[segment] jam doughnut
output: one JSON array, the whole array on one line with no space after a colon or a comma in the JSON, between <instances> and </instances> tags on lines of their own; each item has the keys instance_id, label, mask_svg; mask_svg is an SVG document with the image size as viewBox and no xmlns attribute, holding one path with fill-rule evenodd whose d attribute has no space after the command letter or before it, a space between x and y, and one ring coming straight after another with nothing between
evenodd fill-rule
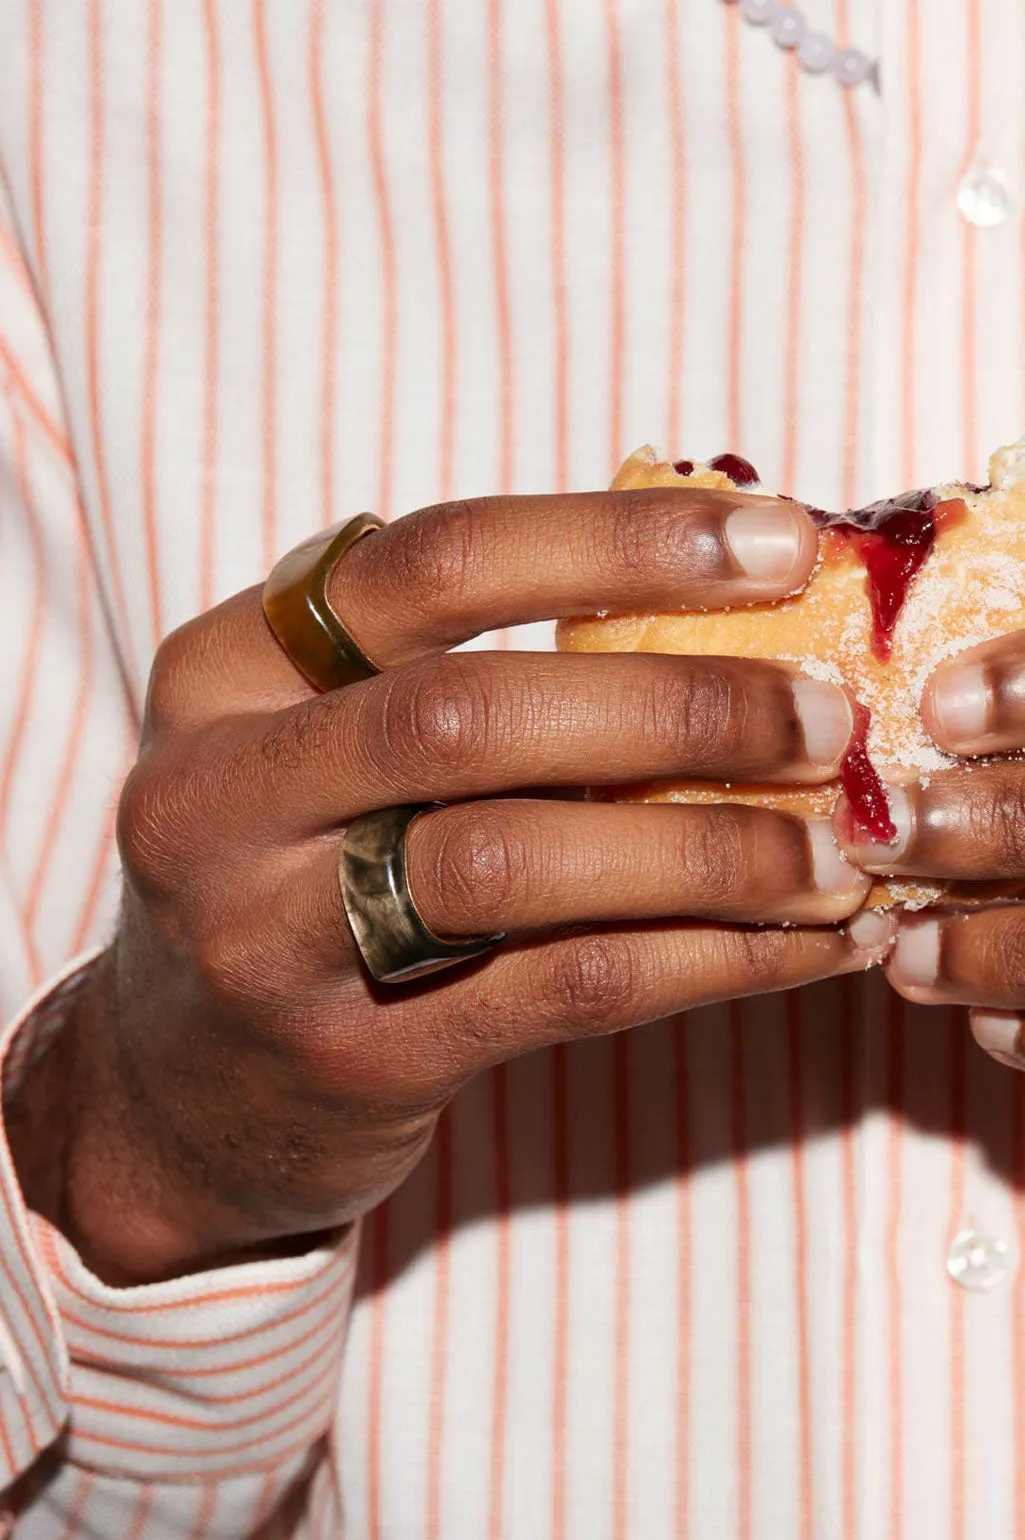
<instances>
[{"instance_id":1,"label":"jam doughnut","mask_svg":"<svg viewBox=\"0 0 1025 1540\"><path fill-rule=\"evenodd\" d=\"M805 589L788 599L727 611L581 617L559 623L558 646L569 651L630 651L771 658L792 661L809 674L847 686L857 702L855 738L838 781L820 788L665 781L601 792L621 800L664 802L740 802L777 808L807 816L828 817L843 785L856 823L878 840L893 838L884 784L921 778L958 762L935 746L918 713L925 680L941 661L968 647L1021 628L1025 622L1025 444L999 449L990 460L990 482L985 488L959 482L913 492L839 515L809 509L820 530L820 559ZM688 486L762 492L755 468L739 456L724 453L705 463L686 460L668 463L647 446L628 457L612 484L615 489ZM1005 884L944 884L924 879L891 878L875 882L867 903L875 907L975 902L1014 891Z\"/></svg>"}]
</instances>

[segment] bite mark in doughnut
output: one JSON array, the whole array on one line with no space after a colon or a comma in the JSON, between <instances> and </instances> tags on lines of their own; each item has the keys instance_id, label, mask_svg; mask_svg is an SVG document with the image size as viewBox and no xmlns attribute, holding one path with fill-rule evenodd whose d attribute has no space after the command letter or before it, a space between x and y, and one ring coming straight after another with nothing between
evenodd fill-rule
<instances>
[{"instance_id":1,"label":"bite mark in doughnut","mask_svg":"<svg viewBox=\"0 0 1025 1540\"><path fill-rule=\"evenodd\" d=\"M839 515L809 509L820 529L820 561L804 590L786 599L732 610L583 617L559 623L558 646L573 651L634 651L779 659L797 664L804 672L845 685L864 711L841 778L825 786L726 785L695 781L668 781L604 790L599 795L645 801L738 802L777 808L807 817L829 817L842 786L857 824L885 843L895 836L885 798L885 783L900 784L958 763L934 744L918 711L923 685L938 663L964 649L1025 626L1025 446L1025 442L994 453L987 486L959 482L906 494ZM684 459L670 465L647 446L627 458L612 484L616 489L687 486L765 492L752 465L737 455L720 455L704 463ZM1008 884L946 884L930 880L894 877L876 880L867 902L872 906L970 903L1009 893Z\"/></svg>"}]
</instances>

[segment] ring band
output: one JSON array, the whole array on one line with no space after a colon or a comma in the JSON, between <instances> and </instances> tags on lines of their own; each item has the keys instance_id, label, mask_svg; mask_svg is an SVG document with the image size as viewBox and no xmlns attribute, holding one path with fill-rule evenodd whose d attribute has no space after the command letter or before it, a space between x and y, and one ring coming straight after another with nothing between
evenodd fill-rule
<instances>
[{"instance_id":1,"label":"ring band","mask_svg":"<svg viewBox=\"0 0 1025 1540\"><path fill-rule=\"evenodd\" d=\"M379 670L364 653L327 601L327 584L336 565L356 542L384 527L382 519L365 512L308 539L281 558L273 568L263 589L263 608L268 623L287 656L318 691L333 690L376 675Z\"/></svg>"},{"instance_id":2,"label":"ring band","mask_svg":"<svg viewBox=\"0 0 1025 1540\"><path fill-rule=\"evenodd\" d=\"M463 938L445 938L435 935L427 926L417 910L408 885L405 855L406 834L414 819L423 813L446 806L442 803L422 803L388 808L357 817L348 826L341 842L338 876L342 899L355 941L371 975L380 982L388 983L408 980L484 954L505 940L505 933Z\"/></svg>"}]
</instances>

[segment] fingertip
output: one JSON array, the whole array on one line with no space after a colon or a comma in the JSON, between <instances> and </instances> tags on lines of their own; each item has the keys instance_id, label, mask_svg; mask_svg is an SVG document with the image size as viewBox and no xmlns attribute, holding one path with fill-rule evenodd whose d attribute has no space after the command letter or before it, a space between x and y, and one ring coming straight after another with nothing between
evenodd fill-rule
<instances>
[{"instance_id":1,"label":"fingertip","mask_svg":"<svg viewBox=\"0 0 1025 1540\"><path fill-rule=\"evenodd\" d=\"M875 909L860 909L846 925L846 933L855 954L856 964L866 968L883 964L891 952L897 935L897 920L892 911Z\"/></svg>"},{"instance_id":2,"label":"fingertip","mask_svg":"<svg viewBox=\"0 0 1025 1540\"><path fill-rule=\"evenodd\" d=\"M972 1009L969 1015L970 1026L974 1039L986 1053L1005 1066L1021 1071L1025 1070L1025 1025L1021 1016L1016 1012L987 1009Z\"/></svg>"},{"instance_id":3,"label":"fingertip","mask_svg":"<svg viewBox=\"0 0 1025 1540\"><path fill-rule=\"evenodd\" d=\"M928 731L939 747L955 754L970 754L980 750L990 722L993 704L992 693L982 663L961 656L940 664L927 681L920 701L920 711Z\"/></svg>"},{"instance_id":4,"label":"fingertip","mask_svg":"<svg viewBox=\"0 0 1025 1540\"><path fill-rule=\"evenodd\" d=\"M815 526L801 505L785 500L762 497L742 497L725 519L724 533L727 546L743 577L757 592L752 598L781 598L800 591L806 584L814 568L818 546Z\"/></svg>"}]
</instances>

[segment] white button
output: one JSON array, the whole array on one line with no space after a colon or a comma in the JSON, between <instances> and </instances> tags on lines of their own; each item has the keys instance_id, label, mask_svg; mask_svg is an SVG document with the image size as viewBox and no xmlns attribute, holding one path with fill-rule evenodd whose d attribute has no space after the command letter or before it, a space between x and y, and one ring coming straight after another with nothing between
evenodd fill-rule
<instances>
[{"instance_id":1,"label":"white button","mask_svg":"<svg viewBox=\"0 0 1025 1540\"><path fill-rule=\"evenodd\" d=\"M872 70L872 62L866 55L856 48L844 48L837 51L832 62L832 72L840 84L849 87L857 86L870 77Z\"/></svg>"},{"instance_id":2,"label":"white button","mask_svg":"<svg viewBox=\"0 0 1025 1540\"><path fill-rule=\"evenodd\" d=\"M1006 1243L982 1230L974 1227L962 1230L954 1238L947 1257L947 1270L951 1278L962 1287L970 1291L986 1291L1002 1283L1013 1271L1013 1263Z\"/></svg>"},{"instance_id":3,"label":"white button","mask_svg":"<svg viewBox=\"0 0 1025 1540\"><path fill-rule=\"evenodd\" d=\"M741 0L741 13L745 21L757 25L764 25L770 23L778 7L778 0Z\"/></svg>"},{"instance_id":4,"label":"white button","mask_svg":"<svg viewBox=\"0 0 1025 1540\"><path fill-rule=\"evenodd\" d=\"M989 165L976 163L958 185L956 200L958 211L968 223L978 228L992 228L1004 222L1010 213L1010 199L1006 175L998 168Z\"/></svg>"},{"instance_id":5,"label":"white button","mask_svg":"<svg viewBox=\"0 0 1025 1540\"><path fill-rule=\"evenodd\" d=\"M813 31L806 33L798 51L799 61L806 70L813 73L820 73L830 68L835 54L835 47L828 35L822 32Z\"/></svg>"},{"instance_id":6,"label":"white button","mask_svg":"<svg viewBox=\"0 0 1025 1540\"><path fill-rule=\"evenodd\" d=\"M770 25L771 34L775 42L783 48L795 48L799 46L807 31L807 23L802 13L796 7L782 4L771 18Z\"/></svg>"}]
</instances>

